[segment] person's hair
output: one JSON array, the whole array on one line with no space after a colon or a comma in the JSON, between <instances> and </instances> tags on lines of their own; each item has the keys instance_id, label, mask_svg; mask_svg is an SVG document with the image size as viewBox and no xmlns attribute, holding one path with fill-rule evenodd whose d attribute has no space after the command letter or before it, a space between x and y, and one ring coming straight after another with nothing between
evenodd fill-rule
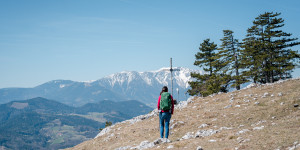
<instances>
[{"instance_id":1,"label":"person's hair","mask_svg":"<svg viewBox=\"0 0 300 150\"><path fill-rule=\"evenodd\" d=\"M168 92L168 88L169 87L165 86L162 88L162 92L161 90L160 95L164 92Z\"/></svg>"}]
</instances>

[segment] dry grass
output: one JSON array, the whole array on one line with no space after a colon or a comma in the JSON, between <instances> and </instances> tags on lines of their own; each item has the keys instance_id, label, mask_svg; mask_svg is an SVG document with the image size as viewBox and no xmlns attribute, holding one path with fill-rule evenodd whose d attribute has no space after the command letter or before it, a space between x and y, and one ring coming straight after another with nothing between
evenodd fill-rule
<instances>
[{"instance_id":1,"label":"dry grass","mask_svg":"<svg viewBox=\"0 0 300 150\"><path fill-rule=\"evenodd\" d=\"M187 107L181 110L176 110L172 117L173 123L182 121L186 124L177 126L174 129L170 130L171 134L169 138L172 142L154 146L152 149L156 150L167 149L168 146L172 145L174 149L196 149L199 145L205 150L218 149L222 150L245 149L265 150L266 149L285 149L293 145L295 141L300 142L300 111L299 107L294 107L294 104L300 104L300 79L295 79L280 83L260 86L238 91L211 96L204 98L195 98L193 103L189 103ZM159 137L159 132L158 115L133 124L128 123L118 124L113 127L113 131L95 139L84 142L70 149L84 149L88 150L92 149L111 150L121 147L128 146L137 146L143 141L147 140L151 142ZM207 129L219 130L219 132L210 136L185 140L179 140L188 132L195 132ZM199 130L199 126L204 123L210 125ZM234 97L234 101L230 103L231 97ZM265 93L269 93L266 97L262 97ZM229 105L233 106L229 108L223 108ZM257 129L254 127L260 127L263 129ZM245 131L244 133L238 134L241 131ZM282 92L282 96L277 95ZM254 103L259 101L259 105ZM210 140L216 140L212 143Z\"/></svg>"}]
</instances>

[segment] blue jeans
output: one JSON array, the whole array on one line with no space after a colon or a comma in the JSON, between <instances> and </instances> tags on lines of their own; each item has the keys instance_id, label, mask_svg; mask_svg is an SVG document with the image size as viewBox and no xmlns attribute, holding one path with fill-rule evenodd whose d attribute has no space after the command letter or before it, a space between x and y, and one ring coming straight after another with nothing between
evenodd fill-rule
<instances>
[{"instance_id":1,"label":"blue jeans","mask_svg":"<svg viewBox=\"0 0 300 150\"><path fill-rule=\"evenodd\" d=\"M171 117L171 113L169 112L161 112L159 113L160 125L160 134L162 139L164 136L164 128L166 129L165 138L168 138L169 132L169 124Z\"/></svg>"}]
</instances>

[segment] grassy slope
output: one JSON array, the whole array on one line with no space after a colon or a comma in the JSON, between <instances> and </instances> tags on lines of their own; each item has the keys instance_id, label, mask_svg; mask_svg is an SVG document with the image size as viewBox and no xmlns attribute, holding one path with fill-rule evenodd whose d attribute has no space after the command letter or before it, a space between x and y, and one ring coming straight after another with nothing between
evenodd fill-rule
<instances>
[{"instance_id":1,"label":"grassy slope","mask_svg":"<svg viewBox=\"0 0 300 150\"><path fill-rule=\"evenodd\" d=\"M173 124L182 120L184 124L177 126L171 130L171 134L169 138L172 142L158 145L151 148L159 150L163 149L167 149L168 146L172 145L174 149L195 149L199 146L206 150L209 149L231 150L236 148L241 149L284 149L293 145L295 141L300 142L300 107L294 107L294 104L300 104L300 78L279 83L258 86L243 90L211 96L204 98L195 98L193 103L189 103L187 107L180 110L175 110L172 120ZM126 146L137 146L143 141L147 140L151 142L159 138L158 117L154 116L134 124L126 123L117 124L112 128L112 132L91 140L82 143L70 149L99 149L108 150ZM219 130L219 132L210 136L185 140L177 140L184 136L187 132L196 132L199 130L207 130L210 129ZM197 128L202 124L208 124L209 126L202 128ZM255 127L263 127L260 130L256 130ZM231 97L234 97L234 101L230 103ZM220 130L221 127L232 128ZM229 108L223 108L229 105L233 106ZM241 130L246 132L238 134ZM212 143L210 140L216 140ZM264 98L265 93L268 93Z\"/></svg>"}]
</instances>

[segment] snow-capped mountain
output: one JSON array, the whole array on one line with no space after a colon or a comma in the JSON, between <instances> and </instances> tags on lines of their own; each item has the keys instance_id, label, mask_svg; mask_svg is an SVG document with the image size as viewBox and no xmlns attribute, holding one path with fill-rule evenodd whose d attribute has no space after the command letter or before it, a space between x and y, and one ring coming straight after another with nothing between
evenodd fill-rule
<instances>
[{"instance_id":1,"label":"snow-capped mountain","mask_svg":"<svg viewBox=\"0 0 300 150\"><path fill-rule=\"evenodd\" d=\"M135 99L143 102L148 104L152 104L156 103L158 97L161 90L163 86L169 86L169 91L171 94L171 74L168 68L163 68L156 71L140 72L133 71L127 72L123 72L110 75L92 83L98 85L103 86L115 92L125 95L127 99ZM196 72L190 69L181 67L173 69L178 69L181 71L173 71L173 95L175 99L178 99L178 95L177 88L179 92L179 100L185 100L187 95L185 94L189 86L188 82L191 78L189 73Z\"/></svg>"},{"instance_id":2,"label":"snow-capped mountain","mask_svg":"<svg viewBox=\"0 0 300 150\"><path fill-rule=\"evenodd\" d=\"M132 71L126 71L110 75L95 81L85 82L78 82L67 80L54 80L43 84L33 88L10 88L0 89L0 103L5 103L14 100L19 100L28 99L36 97L42 97L55 100L74 106L78 106L93 102L104 100L122 101L123 100L138 100L151 106L155 106L156 101L163 86L169 86L169 92L171 92L171 75L167 68L163 68L155 71L140 72ZM185 94L189 86L187 82L191 79L190 74L192 72L200 72L191 69L179 67L180 68L173 68L181 71L173 71L173 95L174 99L185 100L189 94ZM178 95L177 88L179 92L179 97Z\"/></svg>"}]
</instances>

